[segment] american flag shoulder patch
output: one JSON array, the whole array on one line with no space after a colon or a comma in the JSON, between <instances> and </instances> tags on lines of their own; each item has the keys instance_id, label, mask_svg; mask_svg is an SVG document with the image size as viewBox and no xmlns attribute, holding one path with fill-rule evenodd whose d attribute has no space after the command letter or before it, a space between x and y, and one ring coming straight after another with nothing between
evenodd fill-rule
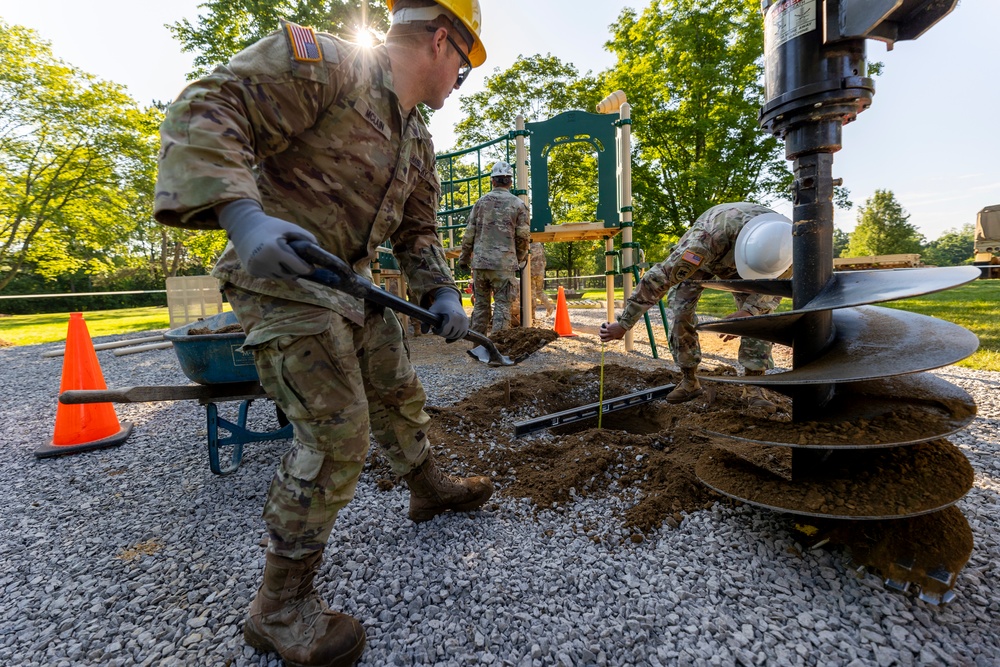
<instances>
[{"instance_id":1,"label":"american flag shoulder patch","mask_svg":"<svg viewBox=\"0 0 1000 667\"><path fill-rule=\"evenodd\" d=\"M322 58L321 49L316 37L315 31L310 27L301 26L287 21L285 24L292 47L293 55L294 60L301 62L319 62Z\"/></svg>"},{"instance_id":2,"label":"american flag shoulder patch","mask_svg":"<svg viewBox=\"0 0 1000 667\"><path fill-rule=\"evenodd\" d=\"M682 255L681 259L684 261L694 265L695 266L699 266L703 261L703 257L691 251L685 251Z\"/></svg>"}]
</instances>

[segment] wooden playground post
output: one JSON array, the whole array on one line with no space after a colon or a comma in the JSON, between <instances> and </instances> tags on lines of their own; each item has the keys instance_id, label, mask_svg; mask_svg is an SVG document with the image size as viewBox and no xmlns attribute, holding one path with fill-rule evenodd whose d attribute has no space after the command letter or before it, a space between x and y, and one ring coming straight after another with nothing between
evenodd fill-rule
<instances>
[{"instance_id":1,"label":"wooden playground post","mask_svg":"<svg viewBox=\"0 0 1000 667\"><path fill-rule=\"evenodd\" d=\"M620 152L619 163L620 167L619 174L621 190L620 215L620 220L622 232L623 305L628 300L632 293L633 274L628 268L634 264L632 226L631 162L630 149L630 106L627 102L623 102L620 107L619 148ZM627 352L631 352L633 348L633 333L631 329L625 335L625 347Z\"/></svg>"},{"instance_id":2,"label":"wooden playground post","mask_svg":"<svg viewBox=\"0 0 1000 667\"><path fill-rule=\"evenodd\" d=\"M598 113L610 113L619 112L618 131L616 135L619 211L620 226L622 234L622 252L623 304L631 296L633 276L630 268L633 264L632 207L630 129L631 124L630 109L626 94L621 90L616 90L597 104ZM609 285L607 289L609 304L608 311L609 321L613 321L614 316L613 299L613 286ZM633 330L626 331L624 339L626 352L632 352L634 344ZM613 239L606 241L608 253L613 250Z\"/></svg>"},{"instance_id":3,"label":"wooden playground post","mask_svg":"<svg viewBox=\"0 0 1000 667\"><path fill-rule=\"evenodd\" d=\"M515 151L516 169L516 188L522 194L518 195L525 204L529 204L527 193L528 182L527 165L527 157L524 133L525 125L523 115L517 115L516 122ZM534 310L532 302L531 267L530 255L521 274L520 289L521 327L533 327Z\"/></svg>"}]
</instances>

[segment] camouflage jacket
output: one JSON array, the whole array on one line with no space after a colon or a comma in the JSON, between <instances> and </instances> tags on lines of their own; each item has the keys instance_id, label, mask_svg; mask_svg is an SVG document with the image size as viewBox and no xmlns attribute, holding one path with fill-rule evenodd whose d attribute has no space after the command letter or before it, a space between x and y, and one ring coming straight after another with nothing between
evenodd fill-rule
<instances>
[{"instance_id":1,"label":"camouflage jacket","mask_svg":"<svg viewBox=\"0 0 1000 667\"><path fill-rule=\"evenodd\" d=\"M527 258L530 239L530 226L527 204L504 188L496 188L479 199L471 210L462 243L459 264L474 269L482 269L506 271L517 271L520 265Z\"/></svg>"},{"instance_id":2,"label":"camouflage jacket","mask_svg":"<svg viewBox=\"0 0 1000 667\"><path fill-rule=\"evenodd\" d=\"M686 280L705 280L714 278L726 280L739 278L734 257L735 241L740 231L747 222L758 215L774 212L765 207L748 203L729 203L715 206L704 212L681 238L668 257L648 270L643 276L618 319L618 323L627 329L632 328L649 308L656 304L672 287ZM772 311L780 301L780 297L755 294L747 298L744 308L755 315Z\"/></svg>"},{"instance_id":3,"label":"camouflage jacket","mask_svg":"<svg viewBox=\"0 0 1000 667\"><path fill-rule=\"evenodd\" d=\"M287 23L283 28L237 54L229 64L187 87L169 108L161 128L161 146L154 212L157 220L166 225L198 229L218 229L214 205L247 197L259 201L267 214L296 223L314 234L324 248L351 263L358 274L371 278L370 265L379 244L388 239L417 301L426 304L428 295L440 287L456 288L436 232L436 210L440 192L432 141L420 112L414 108L405 118L394 90L388 54L384 47L364 48L323 33L315 34L311 51L299 56ZM251 291L328 307L354 322L363 323L364 306L361 300L310 282L261 279L245 273L231 244L221 257L212 275Z\"/></svg>"}]
</instances>

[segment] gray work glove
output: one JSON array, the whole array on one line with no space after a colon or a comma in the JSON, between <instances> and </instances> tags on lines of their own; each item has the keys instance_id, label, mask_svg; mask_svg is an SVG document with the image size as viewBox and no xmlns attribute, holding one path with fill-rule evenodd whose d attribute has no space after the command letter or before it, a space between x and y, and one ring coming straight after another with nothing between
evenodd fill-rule
<instances>
[{"instance_id":1,"label":"gray work glove","mask_svg":"<svg viewBox=\"0 0 1000 667\"><path fill-rule=\"evenodd\" d=\"M458 292L449 288L440 288L434 294L434 301L428 310L432 313L443 316L442 326L434 329L435 334L443 336L448 343L464 338L469 330L469 320L465 312ZM424 333L431 329L428 324L423 324L421 328Z\"/></svg>"},{"instance_id":2,"label":"gray work glove","mask_svg":"<svg viewBox=\"0 0 1000 667\"><path fill-rule=\"evenodd\" d=\"M289 280L312 273L313 267L297 255L287 243L291 240L303 240L318 243L314 235L296 224L267 215L259 203L251 199L242 199L231 202L222 207L218 214L219 224L226 232L235 249L244 269L253 277Z\"/></svg>"}]
</instances>

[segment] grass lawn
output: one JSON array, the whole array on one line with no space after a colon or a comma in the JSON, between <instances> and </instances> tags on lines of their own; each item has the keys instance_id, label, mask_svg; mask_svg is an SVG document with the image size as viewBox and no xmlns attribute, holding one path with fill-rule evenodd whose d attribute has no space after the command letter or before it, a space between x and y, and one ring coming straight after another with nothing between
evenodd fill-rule
<instances>
[{"instance_id":1,"label":"grass lawn","mask_svg":"<svg viewBox=\"0 0 1000 667\"><path fill-rule=\"evenodd\" d=\"M979 351L957 365L978 370L1000 371L1000 280L977 280L957 288L919 297L879 305L896 308L931 316L956 323L974 332L980 339ZM169 328L169 318L166 306L131 309L83 312L91 337L122 334ZM0 345L27 345L65 340L69 314L53 314L0 317ZM733 311L733 302L730 293L706 289L699 303L699 313L715 317L721 317ZM584 298L602 300L606 297L604 291L592 290L585 293ZM790 300L785 299L778 311L790 309ZM620 290L615 293L618 300L623 297Z\"/></svg>"},{"instance_id":2,"label":"grass lawn","mask_svg":"<svg viewBox=\"0 0 1000 667\"><path fill-rule=\"evenodd\" d=\"M83 311L84 319L91 337L123 334L169 328L169 314L166 306L122 309L99 311ZM25 345L62 341L66 339L69 317L69 313L53 313L51 314L6 316L0 317L0 344Z\"/></svg>"}]
</instances>

